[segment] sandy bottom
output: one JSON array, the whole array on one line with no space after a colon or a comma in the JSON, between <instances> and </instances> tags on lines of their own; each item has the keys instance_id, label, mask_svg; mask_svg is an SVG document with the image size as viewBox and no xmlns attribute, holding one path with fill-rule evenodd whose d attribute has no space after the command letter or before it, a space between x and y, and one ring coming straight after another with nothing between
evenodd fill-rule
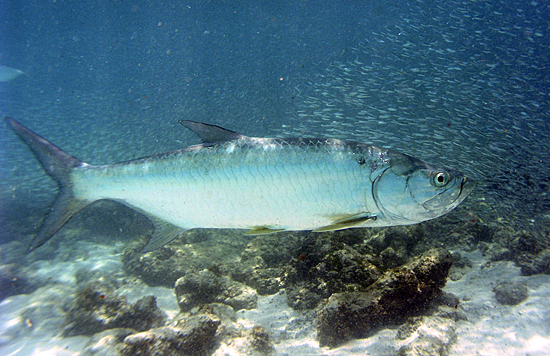
<instances>
[{"instance_id":1,"label":"sandy bottom","mask_svg":"<svg viewBox=\"0 0 550 356\"><path fill-rule=\"evenodd\" d=\"M461 280L447 283L445 290L458 296L461 301L459 306L466 314L468 321L459 321L452 325L454 337L449 350L449 355L550 355L550 275L521 276L519 269L509 262L499 262L487 263L479 252L469 253L458 251L472 261L473 267ZM31 294L13 296L0 303L0 355L78 355L89 345L90 337L83 336L64 338L58 337L64 326L64 312L70 305L76 284L77 271L94 271L124 278L124 274L118 253L123 246L108 247L83 242L76 248L83 253L71 260L59 261L36 261L28 268L30 280L48 281L46 285ZM292 310L286 305L284 290L275 295L260 297L257 309L238 311L238 323L248 329L259 324L269 332L275 347L274 355L392 355L408 340L396 340L397 327L382 330L367 339L355 340L333 349L320 348L316 339L315 318L313 312L300 312ZM155 295L159 306L172 318L179 312L173 289L161 287L149 287L134 279L116 291L120 294L126 296L131 304L145 295ZM529 287L529 297L517 306L503 306L496 301L492 289L497 281L522 281ZM233 344L223 344L214 351L215 355L240 355L237 341ZM434 325L434 330L428 331L431 336L447 332L446 326Z\"/></svg>"}]
</instances>

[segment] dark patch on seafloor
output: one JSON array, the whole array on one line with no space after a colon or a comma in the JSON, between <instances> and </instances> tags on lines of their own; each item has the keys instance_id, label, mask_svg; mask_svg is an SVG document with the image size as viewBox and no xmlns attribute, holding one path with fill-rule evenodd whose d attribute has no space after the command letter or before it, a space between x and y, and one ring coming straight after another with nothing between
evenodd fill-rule
<instances>
[{"instance_id":1,"label":"dark patch on seafloor","mask_svg":"<svg viewBox=\"0 0 550 356\"><path fill-rule=\"evenodd\" d=\"M523 273L534 270L538 273L550 273L550 252L542 246L548 246L548 234L545 240L525 232L516 232L505 225L482 223L476 216L464 209L460 208L441 218L416 225L378 229L352 229L319 235L311 234L301 241L294 258L284 268L283 282L286 288L289 306L298 309L314 308L322 300L337 292L363 291L384 272L402 265L411 259L432 248L443 248L469 251L482 250L491 261L506 259L515 261L522 269ZM453 253L454 264L450 272L450 279L458 281L472 266L468 259Z\"/></svg>"},{"instance_id":2,"label":"dark patch on seafloor","mask_svg":"<svg viewBox=\"0 0 550 356\"><path fill-rule=\"evenodd\" d=\"M492 289L495 294L495 298L500 304L507 305L516 305L527 299L528 295L529 295L527 286L523 282L507 281L501 281Z\"/></svg>"},{"instance_id":3,"label":"dark patch on seafloor","mask_svg":"<svg viewBox=\"0 0 550 356\"><path fill-rule=\"evenodd\" d=\"M12 263L13 264L4 264L0 265L0 302L6 298L13 295L24 294L31 293L39 287L27 280L24 272L20 270L20 269L17 265Z\"/></svg>"}]
</instances>

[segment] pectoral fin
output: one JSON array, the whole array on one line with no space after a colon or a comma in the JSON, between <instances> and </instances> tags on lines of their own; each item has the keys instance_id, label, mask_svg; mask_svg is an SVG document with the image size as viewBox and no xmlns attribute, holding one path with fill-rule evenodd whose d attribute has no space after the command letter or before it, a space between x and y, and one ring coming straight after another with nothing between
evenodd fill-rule
<instances>
[{"instance_id":1,"label":"pectoral fin","mask_svg":"<svg viewBox=\"0 0 550 356\"><path fill-rule=\"evenodd\" d=\"M322 232L339 230L358 226L370 220L375 221L377 217L368 213L360 213L358 214L346 215L342 217L339 217L333 221L330 225L320 227L313 230L315 232Z\"/></svg>"},{"instance_id":2,"label":"pectoral fin","mask_svg":"<svg viewBox=\"0 0 550 356\"><path fill-rule=\"evenodd\" d=\"M252 236L263 235L270 234L278 232L285 231L285 229L278 229L272 228L265 226L257 226L246 232L245 235Z\"/></svg>"}]
</instances>

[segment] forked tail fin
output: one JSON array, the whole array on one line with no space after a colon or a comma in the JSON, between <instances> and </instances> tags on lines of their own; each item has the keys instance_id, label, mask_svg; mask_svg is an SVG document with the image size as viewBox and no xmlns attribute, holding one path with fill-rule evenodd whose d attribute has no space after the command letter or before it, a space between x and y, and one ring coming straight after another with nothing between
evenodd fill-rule
<instances>
[{"instance_id":1,"label":"forked tail fin","mask_svg":"<svg viewBox=\"0 0 550 356\"><path fill-rule=\"evenodd\" d=\"M77 167L85 166L87 164L66 153L56 146L16 121L10 118L5 118L6 122L23 141L27 144L39 161L45 171L58 183L59 189L59 193L56 199L50 208L49 212L31 243L26 253L28 253L39 247L49 240L71 217L91 202L75 198L72 193L71 174L71 170Z\"/></svg>"}]
</instances>

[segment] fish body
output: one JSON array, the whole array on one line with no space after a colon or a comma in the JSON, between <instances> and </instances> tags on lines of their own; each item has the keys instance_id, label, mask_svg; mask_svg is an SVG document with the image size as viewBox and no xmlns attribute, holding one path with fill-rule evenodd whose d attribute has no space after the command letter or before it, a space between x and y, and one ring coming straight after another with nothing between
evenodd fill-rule
<instances>
[{"instance_id":1,"label":"fish body","mask_svg":"<svg viewBox=\"0 0 550 356\"><path fill-rule=\"evenodd\" d=\"M11 67L0 65L0 82L6 82L10 81L23 74L26 74L22 71Z\"/></svg>"},{"instance_id":2,"label":"fish body","mask_svg":"<svg viewBox=\"0 0 550 356\"><path fill-rule=\"evenodd\" d=\"M224 228L247 229L249 234L260 234L293 230L329 231L353 227L390 226L412 224L438 217L456 207L473 188L472 180L453 171L436 167L404 154L354 142L332 139L285 139L248 137L216 126L187 121L179 121L203 138L203 143L177 151L110 165L95 166L84 163L66 153L12 119L7 119L8 123L33 150L46 170L60 184L60 194L30 247L30 251L45 243L75 213L92 202L102 199L118 201L147 215L155 224L155 231L144 251L151 251L170 241L186 229L199 228Z\"/></svg>"},{"instance_id":3,"label":"fish body","mask_svg":"<svg viewBox=\"0 0 550 356\"><path fill-rule=\"evenodd\" d=\"M374 201L367 198L372 186L370 175L362 174L361 164L351 164L358 153L338 141L303 141L303 146L289 141L274 139L243 138L211 146L199 145L181 151L119 164L103 166L81 166L71 173L75 197L85 200L112 199L149 213L182 228L224 228L253 229L260 226L283 230L310 230L330 224L335 215L347 215L368 211L377 212ZM384 218L372 223L388 223Z\"/></svg>"}]
</instances>

